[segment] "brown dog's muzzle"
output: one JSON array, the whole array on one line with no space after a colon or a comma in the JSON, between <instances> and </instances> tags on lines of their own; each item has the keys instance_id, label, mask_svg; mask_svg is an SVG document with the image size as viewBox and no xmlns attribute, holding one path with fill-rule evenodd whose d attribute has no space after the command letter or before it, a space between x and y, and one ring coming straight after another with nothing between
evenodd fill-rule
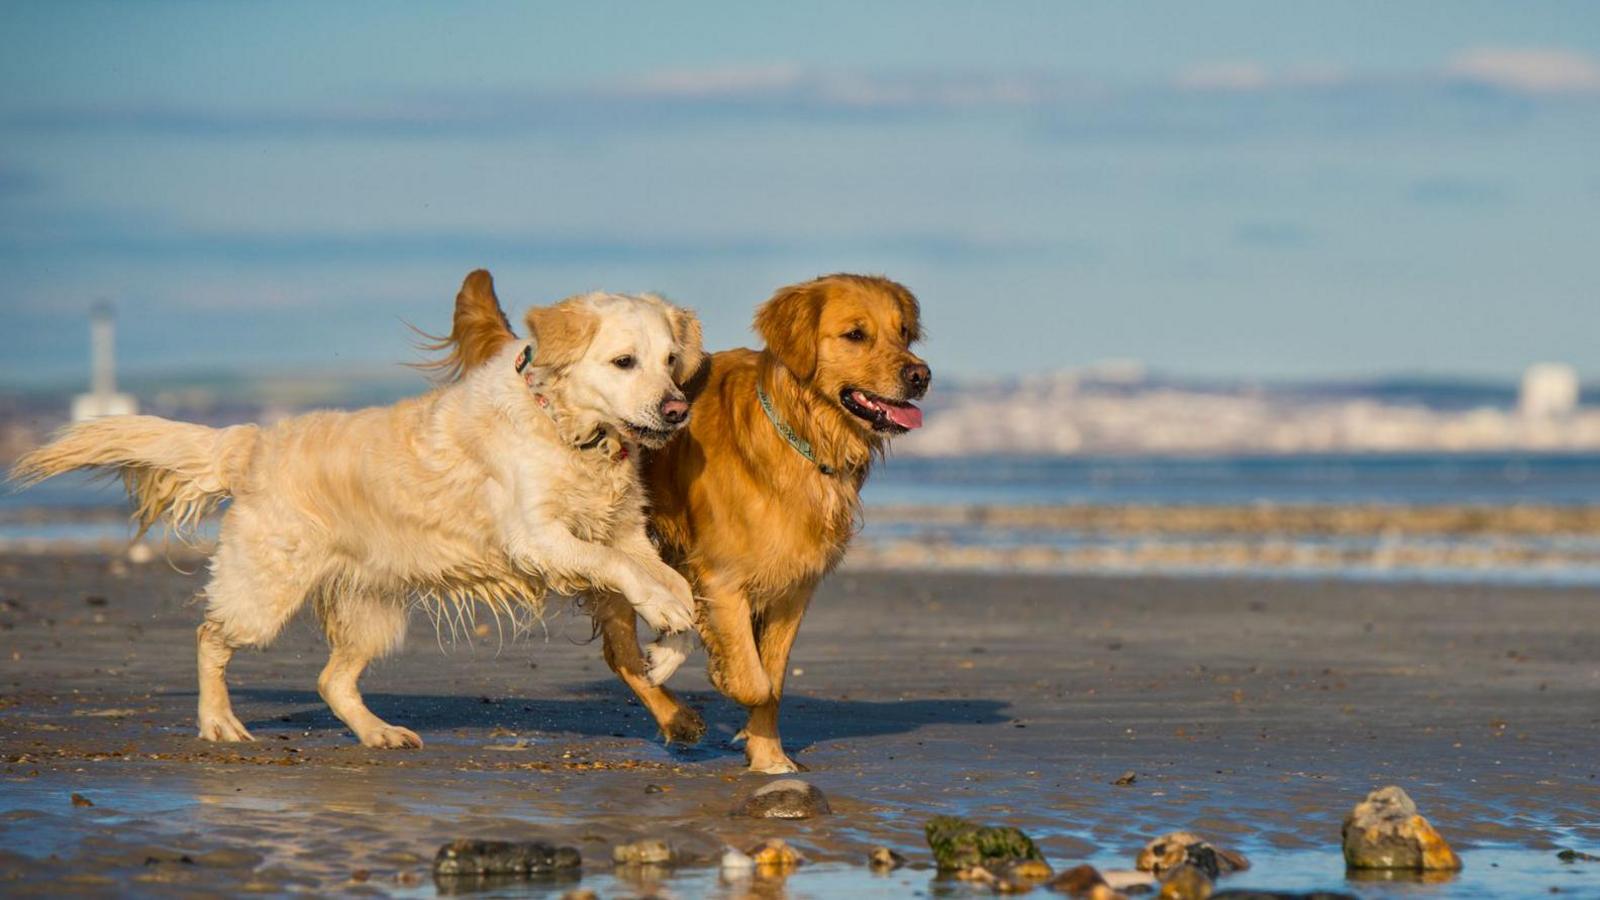
<instances>
[{"instance_id":1,"label":"brown dog's muzzle","mask_svg":"<svg viewBox=\"0 0 1600 900\"><path fill-rule=\"evenodd\" d=\"M905 365L902 369L901 376L908 398L920 398L925 395L931 383L931 370L926 364L919 361Z\"/></svg>"}]
</instances>

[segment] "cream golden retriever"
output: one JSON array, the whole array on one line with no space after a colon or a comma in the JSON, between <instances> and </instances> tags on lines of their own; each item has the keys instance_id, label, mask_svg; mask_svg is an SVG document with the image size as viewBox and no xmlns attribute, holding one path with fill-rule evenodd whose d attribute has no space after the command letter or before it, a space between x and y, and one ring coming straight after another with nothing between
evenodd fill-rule
<instances>
[{"instance_id":1,"label":"cream golden retriever","mask_svg":"<svg viewBox=\"0 0 1600 900\"><path fill-rule=\"evenodd\" d=\"M919 303L906 287L883 277L840 274L782 288L757 310L754 324L766 347L716 352L688 386L697 412L685 432L648 456L645 465L653 528L664 555L690 580L699 599L699 632L707 647L711 680L721 692L748 708L747 726L741 732L750 769L770 774L797 771L779 737L778 712L791 647L816 585L838 564L857 525L860 487L890 438L921 426L922 414L912 402L928 391L932 372L911 347L922 337ZM615 602L596 608L608 662L651 712L668 740L698 741L705 727L699 715L660 684L681 656L658 646L647 657L639 649L632 610ZM497 310L457 307L458 361L469 370L517 340Z\"/></svg>"},{"instance_id":2,"label":"cream golden retriever","mask_svg":"<svg viewBox=\"0 0 1600 900\"><path fill-rule=\"evenodd\" d=\"M505 327L488 272L469 274L458 297L456 331L438 346L455 348L441 366L461 376L452 384L387 407L301 415L268 427L245 425L216 429L146 416L110 417L77 425L20 461L12 477L29 483L77 468L104 467L122 474L144 529L163 518L181 530L230 497L205 593L208 608L198 631L200 737L218 742L253 739L231 708L224 671L236 648L266 645L309 599L324 625L332 650L317 687L334 713L369 747L420 747L416 733L380 719L365 706L356 684L369 661L399 647L406 630L409 606L419 598L453 606L481 600L507 612L538 605L548 589L568 594L593 591L665 634L693 628L695 603L685 579L661 561L647 536L637 450L661 445L688 421L689 408L678 383L702 361L700 325L692 313L653 297L591 293L527 312L531 341L496 342L492 355L462 373L462 360L485 348L473 343L471 310L488 311Z\"/></svg>"}]
</instances>

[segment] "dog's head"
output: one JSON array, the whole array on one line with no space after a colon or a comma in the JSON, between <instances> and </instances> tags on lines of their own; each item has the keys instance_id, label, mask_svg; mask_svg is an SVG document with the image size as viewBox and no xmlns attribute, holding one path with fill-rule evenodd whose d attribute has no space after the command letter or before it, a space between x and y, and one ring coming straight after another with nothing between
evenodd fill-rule
<instances>
[{"instance_id":1,"label":"dog's head","mask_svg":"<svg viewBox=\"0 0 1600 900\"><path fill-rule=\"evenodd\" d=\"M541 371L542 385L567 412L611 426L647 447L661 447L689 418L689 405L680 386L696 369L703 359L701 327L695 314L653 296L592 293L527 311L526 319L534 349L531 365Z\"/></svg>"},{"instance_id":2,"label":"dog's head","mask_svg":"<svg viewBox=\"0 0 1600 900\"><path fill-rule=\"evenodd\" d=\"M756 312L755 326L773 356L800 381L844 410L856 427L875 436L900 434L922 425L922 413L911 401L923 397L931 384L931 369L910 349L921 337L919 304L907 288L881 276L831 275L781 289Z\"/></svg>"}]
</instances>

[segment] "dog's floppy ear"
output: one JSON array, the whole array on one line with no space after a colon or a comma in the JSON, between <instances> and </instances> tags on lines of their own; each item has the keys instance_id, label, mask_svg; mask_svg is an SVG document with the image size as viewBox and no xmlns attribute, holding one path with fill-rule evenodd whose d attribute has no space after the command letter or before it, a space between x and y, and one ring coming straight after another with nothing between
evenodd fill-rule
<instances>
[{"instance_id":1,"label":"dog's floppy ear","mask_svg":"<svg viewBox=\"0 0 1600 900\"><path fill-rule=\"evenodd\" d=\"M447 382L458 380L465 373L494 357L504 344L516 338L495 294L492 276L486 269L472 271L465 279L456 299L451 332L444 337L418 332L422 337L421 348L429 352L448 351L442 358L419 364L418 368L432 370L440 380Z\"/></svg>"},{"instance_id":2,"label":"dog's floppy ear","mask_svg":"<svg viewBox=\"0 0 1600 900\"><path fill-rule=\"evenodd\" d=\"M525 317L531 335L535 342L534 366L560 369L572 365L583 355L598 329L599 315L579 299L568 299L551 306L530 308Z\"/></svg>"},{"instance_id":3,"label":"dog's floppy ear","mask_svg":"<svg viewBox=\"0 0 1600 900\"><path fill-rule=\"evenodd\" d=\"M802 380L808 380L815 374L818 354L818 333L822 301L821 290L815 282L781 288L757 310L754 326L769 350L785 367Z\"/></svg>"},{"instance_id":4,"label":"dog's floppy ear","mask_svg":"<svg viewBox=\"0 0 1600 900\"><path fill-rule=\"evenodd\" d=\"M689 309L668 304L668 315L675 342L678 346L678 359L673 372L673 380L681 387L699 370L704 361L703 334L701 323L695 312Z\"/></svg>"},{"instance_id":5,"label":"dog's floppy ear","mask_svg":"<svg viewBox=\"0 0 1600 900\"><path fill-rule=\"evenodd\" d=\"M920 306L916 297L904 286L897 282L884 278L884 282L888 285L901 309L902 322L907 329L910 343L921 340L924 336L920 321Z\"/></svg>"}]
</instances>

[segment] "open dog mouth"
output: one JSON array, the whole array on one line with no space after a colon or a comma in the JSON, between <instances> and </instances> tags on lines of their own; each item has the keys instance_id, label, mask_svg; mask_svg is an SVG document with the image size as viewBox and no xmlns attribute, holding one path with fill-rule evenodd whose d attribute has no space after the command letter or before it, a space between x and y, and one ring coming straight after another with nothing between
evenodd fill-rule
<instances>
[{"instance_id":1,"label":"open dog mouth","mask_svg":"<svg viewBox=\"0 0 1600 900\"><path fill-rule=\"evenodd\" d=\"M922 412L916 405L906 402L893 400L856 388L846 387L840 394L841 404L853 414L867 421L875 431L899 434L922 426Z\"/></svg>"}]
</instances>

